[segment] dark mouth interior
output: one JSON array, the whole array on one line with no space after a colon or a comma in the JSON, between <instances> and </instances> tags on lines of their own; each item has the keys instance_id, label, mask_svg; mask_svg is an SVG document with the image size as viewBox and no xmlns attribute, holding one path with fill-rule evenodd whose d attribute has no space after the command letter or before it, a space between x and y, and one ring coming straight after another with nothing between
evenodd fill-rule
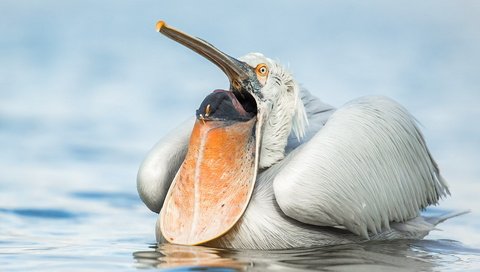
<instances>
[{"instance_id":1,"label":"dark mouth interior","mask_svg":"<svg viewBox=\"0 0 480 272\"><path fill-rule=\"evenodd\" d=\"M197 119L202 120L240 121L245 121L250 120L257 115L257 106L256 101L252 95L245 91L240 92L217 89L205 97L200 106L196 111Z\"/></svg>"},{"instance_id":2,"label":"dark mouth interior","mask_svg":"<svg viewBox=\"0 0 480 272\"><path fill-rule=\"evenodd\" d=\"M233 93L246 112L253 116L257 114L257 106L256 102L254 98L251 94L247 92L243 92L233 91Z\"/></svg>"}]
</instances>

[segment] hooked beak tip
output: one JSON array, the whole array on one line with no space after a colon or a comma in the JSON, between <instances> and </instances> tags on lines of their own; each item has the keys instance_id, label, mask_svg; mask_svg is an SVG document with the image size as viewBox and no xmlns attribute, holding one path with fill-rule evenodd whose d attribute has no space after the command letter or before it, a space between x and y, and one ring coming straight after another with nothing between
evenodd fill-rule
<instances>
[{"instance_id":1,"label":"hooked beak tip","mask_svg":"<svg viewBox=\"0 0 480 272\"><path fill-rule=\"evenodd\" d=\"M155 28L157 32L160 32L161 28L165 26L167 24L162 20L161 20L156 23L156 27Z\"/></svg>"}]
</instances>

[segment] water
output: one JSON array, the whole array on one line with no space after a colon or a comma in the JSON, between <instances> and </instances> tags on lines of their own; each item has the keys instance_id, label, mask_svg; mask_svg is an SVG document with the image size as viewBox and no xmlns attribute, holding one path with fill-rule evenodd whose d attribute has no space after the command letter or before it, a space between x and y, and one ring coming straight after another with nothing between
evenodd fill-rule
<instances>
[{"instance_id":1,"label":"water","mask_svg":"<svg viewBox=\"0 0 480 272\"><path fill-rule=\"evenodd\" d=\"M161 245L154 250L140 251L133 253L141 268L161 268L172 269L180 267L184 268L188 267L192 268L205 267L223 268L233 270L252 270L256 271L277 270L299 271L310 270L333 271L409 271L413 270L430 271L435 271L452 268L451 264L455 263L456 270L463 271L475 268L471 265L478 259L479 250L466 248L454 240L437 240L407 241L395 241L388 243L380 242L313 248L307 248L271 251L236 251L198 247L190 247L171 245Z\"/></svg>"},{"instance_id":2,"label":"water","mask_svg":"<svg viewBox=\"0 0 480 272\"><path fill-rule=\"evenodd\" d=\"M0 271L129 271L148 268L171 269L209 267L214 271L245 270L264 270L391 271L480 271L480 230L479 169L480 132L479 87L480 37L478 30L480 8L476 1L462 1L461 4L435 1L403 3L394 6L373 1L367 4L328 2L279 2L274 6L267 4L221 3L205 2L160 4L156 1L137 3L110 1L59 1L25 2L8 0L0 2L0 212ZM137 169L145 154L161 136L191 115L205 95L213 89L226 87L227 81L217 69L186 50L156 34L153 29L157 19L162 19L208 40L233 55L240 55L250 51L260 51L289 64L300 82L326 101L338 106L353 98L371 93L387 95L404 104L421 122L428 143L451 187L452 196L442 201L440 206L427 210L429 214L470 209L472 213L444 222L423 241L372 242L332 247L266 251L243 251L155 244L154 227L156 216L143 205L136 194L135 179ZM278 18L290 12L288 23Z\"/></svg>"}]
</instances>

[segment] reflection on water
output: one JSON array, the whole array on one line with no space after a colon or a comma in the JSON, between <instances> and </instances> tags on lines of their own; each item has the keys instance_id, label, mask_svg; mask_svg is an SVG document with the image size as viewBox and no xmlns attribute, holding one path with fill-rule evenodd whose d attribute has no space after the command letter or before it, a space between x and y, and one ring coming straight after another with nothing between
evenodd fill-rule
<instances>
[{"instance_id":1,"label":"reflection on water","mask_svg":"<svg viewBox=\"0 0 480 272\"><path fill-rule=\"evenodd\" d=\"M219 268L234 270L251 270L255 271L276 270L301 271L307 270L340 271L434 271L451 268L451 264L455 263L455 269L466 270L480 268L474 266L480 255L480 250L467 248L458 242L450 240L400 240L402 241L379 242L373 242L325 247L265 251L251 250L232 250L220 249L198 246L182 246L167 244L162 244L149 250L133 252L133 256L138 263L139 268L188 269L193 270Z\"/></svg>"},{"instance_id":2,"label":"reflection on water","mask_svg":"<svg viewBox=\"0 0 480 272\"><path fill-rule=\"evenodd\" d=\"M186 246L167 244L163 244L158 247L153 247L155 250L139 251L134 253L134 258L144 267L170 268L187 267L206 267L229 268L235 270L242 270L250 266L250 262L247 260L240 260L237 258L227 256L233 253L223 249L219 249L200 246Z\"/></svg>"}]
</instances>

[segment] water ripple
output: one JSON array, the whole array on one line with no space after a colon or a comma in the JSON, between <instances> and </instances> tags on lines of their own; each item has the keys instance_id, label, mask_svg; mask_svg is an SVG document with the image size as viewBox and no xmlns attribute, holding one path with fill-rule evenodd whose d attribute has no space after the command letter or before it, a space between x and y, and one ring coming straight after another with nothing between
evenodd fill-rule
<instances>
[{"instance_id":1,"label":"water ripple","mask_svg":"<svg viewBox=\"0 0 480 272\"><path fill-rule=\"evenodd\" d=\"M466 270L472 271L471 263L478 260L480 255L476 249L462 250L463 245L455 241L415 240L398 240L396 241L374 241L361 244L352 244L322 247L288 249L284 250L229 250L199 246L183 246L167 244L161 244L152 249L134 252L133 257L138 263L139 268L160 268L169 271L176 271L170 269L180 269L197 270L217 268L222 269L268 271L272 270L305 271L313 270L330 271L435 271L453 264L462 264ZM444 249L432 253L431 248ZM458 253L464 250L464 254Z\"/></svg>"},{"instance_id":2,"label":"water ripple","mask_svg":"<svg viewBox=\"0 0 480 272\"><path fill-rule=\"evenodd\" d=\"M25 217L31 217L47 219L70 219L75 218L79 216L79 214L73 213L69 211L58 209L47 209L25 208L16 208L10 209L0 208L0 212Z\"/></svg>"}]
</instances>

